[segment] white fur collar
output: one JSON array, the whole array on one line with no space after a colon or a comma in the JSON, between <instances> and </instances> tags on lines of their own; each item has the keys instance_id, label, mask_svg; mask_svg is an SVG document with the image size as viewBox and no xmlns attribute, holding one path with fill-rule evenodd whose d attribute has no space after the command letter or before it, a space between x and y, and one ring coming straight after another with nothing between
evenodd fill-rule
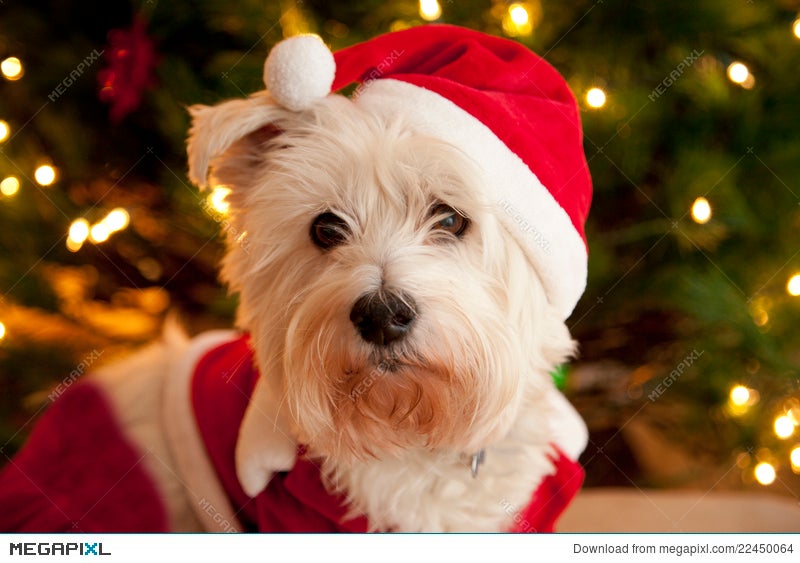
<instances>
[{"instance_id":1,"label":"white fur collar","mask_svg":"<svg viewBox=\"0 0 800 563\"><path fill-rule=\"evenodd\" d=\"M280 407L279 399L262 378L258 379L239 431L235 454L237 476L243 489L248 496L255 497L266 487L274 473L291 470L295 463L297 447L297 442L293 436L288 418Z\"/></svg>"},{"instance_id":2,"label":"white fur collar","mask_svg":"<svg viewBox=\"0 0 800 563\"><path fill-rule=\"evenodd\" d=\"M241 425L236 447L236 472L243 490L251 497L257 496L268 484L273 474L292 469L296 461L297 442L293 435L289 421L277 398L263 379L258 380ZM588 434L585 424L573 407L559 391L548 393L550 427L549 431L550 443L557 447L570 459L576 460L587 445Z\"/></svg>"}]
</instances>

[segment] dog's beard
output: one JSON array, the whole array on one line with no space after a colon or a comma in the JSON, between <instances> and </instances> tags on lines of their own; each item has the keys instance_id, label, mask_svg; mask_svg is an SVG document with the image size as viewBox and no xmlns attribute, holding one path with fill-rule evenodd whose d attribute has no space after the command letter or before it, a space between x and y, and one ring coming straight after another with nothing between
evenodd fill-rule
<instances>
[{"instance_id":1,"label":"dog's beard","mask_svg":"<svg viewBox=\"0 0 800 563\"><path fill-rule=\"evenodd\" d=\"M404 450L416 448L444 448L471 452L506 430L515 410L521 380L517 351L509 349L510 340L496 337L503 327L499 319L471 319L468 326L444 309L439 315L428 307L411 335L398 344L375 346L362 341L346 317L350 301L343 299L339 304L334 296L350 294L342 288L331 292L309 293L295 312L287 330L285 364L285 386L289 407L305 441L312 445L315 452L342 460L397 455ZM477 330L478 326L493 333L493 338ZM451 303L452 311L458 310L455 303Z\"/></svg>"}]
</instances>

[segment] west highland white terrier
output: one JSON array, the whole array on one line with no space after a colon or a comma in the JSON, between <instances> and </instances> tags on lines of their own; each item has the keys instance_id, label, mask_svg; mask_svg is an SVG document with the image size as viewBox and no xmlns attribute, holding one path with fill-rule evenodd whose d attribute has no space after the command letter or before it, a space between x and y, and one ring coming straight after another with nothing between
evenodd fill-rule
<instances>
[{"instance_id":1,"label":"west highland white terrier","mask_svg":"<svg viewBox=\"0 0 800 563\"><path fill-rule=\"evenodd\" d=\"M264 69L267 89L248 98L190 108L189 176L198 186L223 185L231 190L223 279L240 298L236 331L217 331L188 339L173 329L159 342L130 359L100 369L56 401L39 423L28 445L0 474L1 529L42 531L253 530L271 531L548 531L581 484L582 471L575 461L586 444L585 425L554 384L550 372L573 355L574 344L564 323L585 287L587 253L582 231L591 195L576 103L564 80L547 63L517 43L450 26L433 25L388 34L332 54L316 36L293 37L275 46ZM63 441L98 424L104 428L94 442L65 453ZM354 82L359 85L352 98L332 93Z\"/></svg>"}]
</instances>

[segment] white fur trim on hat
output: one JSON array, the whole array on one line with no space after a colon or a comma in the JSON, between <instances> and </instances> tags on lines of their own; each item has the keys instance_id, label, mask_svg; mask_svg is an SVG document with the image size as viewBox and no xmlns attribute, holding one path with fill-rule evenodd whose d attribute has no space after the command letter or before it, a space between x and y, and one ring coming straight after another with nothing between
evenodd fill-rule
<instances>
[{"instance_id":1,"label":"white fur trim on hat","mask_svg":"<svg viewBox=\"0 0 800 563\"><path fill-rule=\"evenodd\" d=\"M587 250L584 242L565 211L529 167L488 128L476 118L441 95L409 83L387 78L363 85L356 102L378 114L389 115L399 113L412 120L421 132L431 134L463 150L484 172L483 182L497 207L500 220L521 245L539 274L551 303L565 319L570 315L586 287L587 267Z\"/></svg>"},{"instance_id":2,"label":"white fur trim on hat","mask_svg":"<svg viewBox=\"0 0 800 563\"><path fill-rule=\"evenodd\" d=\"M265 63L264 74L264 81L271 95L278 104L292 111L299 111L307 108L316 101L325 97L330 93L336 70L335 60L331 52L319 36L309 34L295 36L282 41L272 49Z\"/></svg>"}]
</instances>

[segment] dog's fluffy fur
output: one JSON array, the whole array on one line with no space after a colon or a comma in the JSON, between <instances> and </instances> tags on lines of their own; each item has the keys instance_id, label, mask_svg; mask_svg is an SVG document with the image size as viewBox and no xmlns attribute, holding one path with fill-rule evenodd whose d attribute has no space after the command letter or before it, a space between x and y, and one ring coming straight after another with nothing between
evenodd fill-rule
<instances>
[{"instance_id":1,"label":"dog's fluffy fur","mask_svg":"<svg viewBox=\"0 0 800 563\"><path fill-rule=\"evenodd\" d=\"M512 236L500 225L498 210L482 188L480 168L452 146L418 132L401 117L374 116L345 97L333 95L298 113L278 107L265 91L247 99L190 108L194 121L189 143L190 177L203 186L211 165L213 181L231 188L227 251L221 276L240 297L238 327L250 332L261 379L242 427L236 465L243 486L250 495L261 491L271 471L290 468L296 443L303 443L320 462L330 487L346 494L355 513L365 513L374 529L406 531L505 530L552 467L548 457L556 441L576 457L586 440L581 421L553 424L557 412L570 411L547 372L570 356L575 346L562 319L549 303L535 271ZM388 346L377 346L362 339L349 317L353 304L365 293L401 292L414 299L417 316L407 337ZM314 245L309 234L313 219L328 211L344 219L350 231L345 243L325 251ZM189 529L195 526L170 469L155 471L169 500L176 529ZM468 230L459 238L438 228L430 209L442 202L470 219ZM169 359L186 343L177 337L150 351L153 390L171 369ZM104 375L119 410L140 408L118 388L123 377ZM147 450L159 450L153 431L133 431L134 439ZM475 479L468 468L471 455L485 448L486 460ZM169 452L160 452L158 465L169 465ZM135 426L137 417L130 413L126 425Z\"/></svg>"}]
</instances>

